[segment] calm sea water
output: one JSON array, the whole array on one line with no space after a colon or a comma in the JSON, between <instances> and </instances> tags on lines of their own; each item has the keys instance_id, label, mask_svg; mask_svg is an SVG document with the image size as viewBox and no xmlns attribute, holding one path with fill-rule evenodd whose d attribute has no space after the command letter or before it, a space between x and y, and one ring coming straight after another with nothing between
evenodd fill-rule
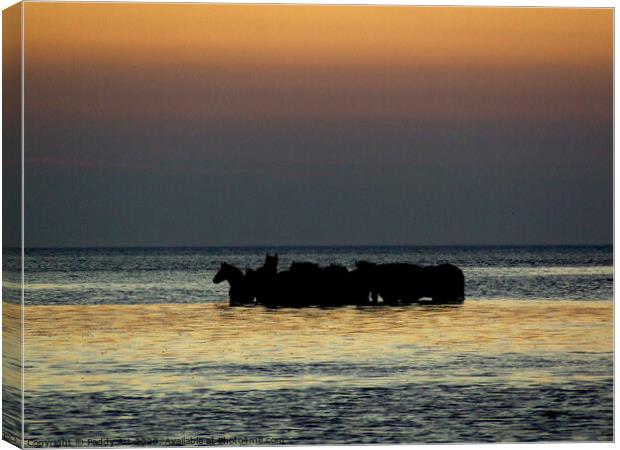
<instances>
[{"instance_id":1,"label":"calm sea water","mask_svg":"<svg viewBox=\"0 0 620 450\"><path fill-rule=\"evenodd\" d=\"M310 261L325 265L338 262L352 269L357 260L384 262L406 261L426 265L449 262L463 269L466 281L466 297L474 299L500 298L531 299L611 299L613 295L613 260L612 247L342 247L292 248L195 248L173 249L124 249L30 250L26 252L26 286L25 303L29 305L52 304L202 303L228 301L228 283L216 285L211 281L221 262L227 262L242 268L261 266L266 252L279 252L281 269L287 269L292 261Z\"/></svg>"},{"instance_id":2,"label":"calm sea water","mask_svg":"<svg viewBox=\"0 0 620 450\"><path fill-rule=\"evenodd\" d=\"M299 444L611 440L613 436L613 248L609 247L336 247L332 248L230 248L30 250L26 252L25 331L25 427L27 447L46 441L74 445L105 445L105 438L129 445ZM279 252L281 269L296 260L353 265L356 260L413 262L424 265L451 262L465 272L467 298L464 305L441 306L316 308L267 310L261 307L229 308L226 304L228 285L214 285L211 281L222 260L245 268L261 266L265 252ZM14 306L5 292L5 326ZM5 387L5 397L16 402L19 394Z\"/></svg>"}]
</instances>

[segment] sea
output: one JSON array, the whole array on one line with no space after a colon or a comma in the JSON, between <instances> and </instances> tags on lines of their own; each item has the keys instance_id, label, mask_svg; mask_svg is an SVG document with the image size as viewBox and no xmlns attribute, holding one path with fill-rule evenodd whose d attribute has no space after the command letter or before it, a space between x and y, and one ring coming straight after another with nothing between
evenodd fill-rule
<instances>
[{"instance_id":1,"label":"sea","mask_svg":"<svg viewBox=\"0 0 620 450\"><path fill-rule=\"evenodd\" d=\"M25 250L23 407L25 446L168 446L529 442L613 440L613 248L609 246L547 246L483 247L350 246L344 247L246 247L29 249ZM426 264L452 263L464 271L466 300L463 304L321 308L228 307L228 283L214 284L211 280L223 261L243 269L261 267L266 253L278 253L280 271L295 261L345 265L352 270L357 260ZM4 351L4 430L18 430L21 407L19 345ZM3 303L5 331L16 333L20 324L19 285L5 275Z\"/></svg>"}]
</instances>

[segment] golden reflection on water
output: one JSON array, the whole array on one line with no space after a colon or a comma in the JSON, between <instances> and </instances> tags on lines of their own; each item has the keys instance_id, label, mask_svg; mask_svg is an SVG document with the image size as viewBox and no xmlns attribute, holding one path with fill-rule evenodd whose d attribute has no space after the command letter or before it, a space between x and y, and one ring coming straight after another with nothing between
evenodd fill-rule
<instances>
[{"instance_id":1,"label":"golden reflection on water","mask_svg":"<svg viewBox=\"0 0 620 450\"><path fill-rule=\"evenodd\" d=\"M310 386L331 383L364 386L379 382L370 375L358 376L311 372L255 374L216 368L222 365L293 364L324 363L380 365L386 363L410 366L459 354L498 356L508 353L535 355L581 352L613 352L613 305L611 301L537 301L485 300L470 301L458 306L431 306L318 309L295 309L233 308L220 304L98 305L32 306L25 307L26 390L70 389L91 391L114 388L145 390L171 389L177 391L200 388L228 390ZM541 369L505 374L508 382L563 381ZM410 372L398 372L380 380L398 383L412 381ZM450 378L467 377L470 382L479 375L465 371L442 375ZM200 365L209 366L208 370L191 370ZM429 373L428 377L436 380L437 373Z\"/></svg>"},{"instance_id":2,"label":"golden reflection on water","mask_svg":"<svg viewBox=\"0 0 620 450\"><path fill-rule=\"evenodd\" d=\"M19 305L3 302L2 311L2 328L3 336L2 359L3 372L2 374L3 384L14 387L19 389L21 385L22 347L21 343L22 339L21 327L22 323L22 311Z\"/></svg>"}]
</instances>

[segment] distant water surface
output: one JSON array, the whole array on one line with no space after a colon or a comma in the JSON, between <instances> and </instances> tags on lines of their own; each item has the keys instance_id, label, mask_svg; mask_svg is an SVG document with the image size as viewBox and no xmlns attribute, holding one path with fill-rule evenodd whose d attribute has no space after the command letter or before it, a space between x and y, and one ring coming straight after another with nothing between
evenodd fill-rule
<instances>
[{"instance_id":1,"label":"distant water surface","mask_svg":"<svg viewBox=\"0 0 620 450\"><path fill-rule=\"evenodd\" d=\"M229 286L225 283L216 285L211 282L222 261L244 268L261 266L266 252L279 252L281 270L288 268L293 261L312 261L323 265L338 263L353 269L356 261L392 262L403 261L426 265L449 262L463 269L466 280L466 297L477 299L505 298L522 299L610 299L613 295L613 261L612 246L597 247L309 247L253 248L89 249L31 249L26 251L26 304L116 304L149 303L198 303L227 301Z\"/></svg>"}]
</instances>

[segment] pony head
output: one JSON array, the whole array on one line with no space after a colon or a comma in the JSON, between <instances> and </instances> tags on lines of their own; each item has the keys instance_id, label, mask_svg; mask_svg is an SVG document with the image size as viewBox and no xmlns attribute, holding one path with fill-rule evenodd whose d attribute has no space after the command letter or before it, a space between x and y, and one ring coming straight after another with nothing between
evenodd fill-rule
<instances>
[{"instance_id":1,"label":"pony head","mask_svg":"<svg viewBox=\"0 0 620 450\"><path fill-rule=\"evenodd\" d=\"M233 268L234 267L226 263L221 263L220 269L218 271L215 275L213 279L213 282L217 284L227 280L230 275Z\"/></svg>"},{"instance_id":2,"label":"pony head","mask_svg":"<svg viewBox=\"0 0 620 450\"><path fill-rule=\"evenodd\" d=\"M278 256L276 252L273 256L266 254L265 263L264 261L263 268L273 271L277 271L278 261Z\"/></svg>"}]
</instances>

